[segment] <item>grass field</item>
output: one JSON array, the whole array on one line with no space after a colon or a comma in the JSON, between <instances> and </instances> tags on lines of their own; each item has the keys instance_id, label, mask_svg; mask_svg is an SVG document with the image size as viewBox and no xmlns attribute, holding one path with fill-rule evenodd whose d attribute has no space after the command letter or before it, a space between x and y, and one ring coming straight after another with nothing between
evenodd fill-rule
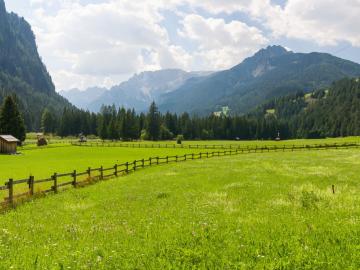
<instances>
[{"instance_id":1,"label":"grass field","mask_svg":"<svg viewBox=\"0 0 360 270\"><path fill-rule=\"evenodd\" d=\"M51 145L48 147L37 149L26 145L19 155L0 155L0 185L4 185L10 177L16 180L28 178L31 175L35 176L35 179L49 178L53 173L69 173L76 169L79 172L86 171L88 167L97 168L101 166L108 168L114 166L114 164L119 164L137 159L160 156L173 155L179 155L187 153L199 152L201 150L191 149L154 149L132 148L81 147L59 144L61 145ZM28 189L27 183L15 186L15 193L22 192ZM40 185L37 191L49 189L53 183L48 183ZM0 191L0 199L4 198L8 191ZM69 179L63 179L64 182L69 181Z\"/></svg>"},{"instance_id":2,"label":"grass field","mask_svg":"<svg viewBox=\"0 0 360 270\"><path fill-rule=\"evenodd\" d=\"M27 177L31 174L40 178L49 176L55 172L70 172L75 169L85 171L88 167L111 166L117 163L122 163L127 161L154 156L161 156L172 155L196 152L196 149L153 149L131 148L86 147L66 146L61 147L54 147L32 150L25 150L19 155L0 155L0 178L5 180L10 177L19 178Z\"/></svg>"},{"instance_id":3,"label":"grass field","mask_svg":"<svg viewBox=\"0 0 360 270\"><path fill-rule=\"evenodd\" d=\"M150 168L128 176L103 182L81 189L74 189L27 203L0 217L0 269L360 269L360 149L338 150L253 154L194 161ZM167 155L170 149L146 149L84 148L62 147L60 157L51 149L29 150L27 162L26 155L13 157L21 159L19 163L31 162L28 168L40 171L56 166L59 170L106 163L113 164L114 158L129 160L142 156ZM21 167L8 167L10 157L0 157L0 171L7 170L3 177L16 170L27 170ZM335 185L336 194L332 193L331 185Z\"/></svg>"}]
</instances>

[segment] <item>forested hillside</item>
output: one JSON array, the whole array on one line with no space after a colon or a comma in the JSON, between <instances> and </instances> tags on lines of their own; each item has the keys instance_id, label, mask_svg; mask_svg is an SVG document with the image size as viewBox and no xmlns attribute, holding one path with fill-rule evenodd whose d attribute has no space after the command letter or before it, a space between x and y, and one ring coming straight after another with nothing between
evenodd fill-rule
<instances>
[{"instance_id":1,"label":"forested hillside","mask_svg":"<svg viewBox=\"0 0 360 270\"><path fill-rule=\"evenodd\" d=\"M54 85L51 78L38 53L34 35L29 24L22 18L13 13L10 14L6 12L4 1L0 0L0 104L5 96L15 94L24 117L27 130L38 130L40 127L40 120L42 112L46 107L59 114L65 106L71 106L70 103L56 93Z\"/></svg>"},{"instance_id":2,"label":"forested hillside","mask_svg":"<svg viewBox=\"0 0 360 270\"><path fill-rule=\"evenodd\" d=\"M348 79L348 78L333 83L331 87L318 90L312 93L306 94L302 92L273 100L260 107L253 115L259 118L263 117L268 118L274 118L280 121L287 121L293 137L301 137L310 138L347 136L360 135L360 83L359 79Z\"/></svg>"}]
</instances>

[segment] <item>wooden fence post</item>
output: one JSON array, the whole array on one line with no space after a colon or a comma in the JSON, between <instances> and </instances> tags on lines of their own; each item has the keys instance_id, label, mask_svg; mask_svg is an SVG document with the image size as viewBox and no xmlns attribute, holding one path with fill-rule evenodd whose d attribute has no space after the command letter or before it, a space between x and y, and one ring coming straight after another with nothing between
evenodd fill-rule
<instances>
[{"instance_id":1,"label":"wooden fence post","mask_svg":"<svg viewBox=\"0 0 360 270\"><path fill-rule=\"evenodd\" d=\"M114 166L114 174L117 178L118 174L118 166L116 163Z\"/></svg>"},{"instance_id":2,"label":"wooden fence post","mask_svg":"<svg viewBox=\"0 0 360 270\"><path fill-rule=\"evenodd\" d=\"M77 185L77 171L75 170L74 169L73 173L72 177L73 175L73 181L72 185L73 185L75 189Z\"/></svg>"},{"instance_id":3,"label":"wooden fence post","mask_svg":"<svg viewBox=\"0 0 360 270\"><path fill-rule=\"evenodd\" d=\"M9 192L8 201L10 205L13 205L13 179L9 179L8 183L7 184Z\"/></svg>"},{"instance_id":4,"label":"wooden fence post","mask_svg":"<svg viewBox=\"0 0 360 270\"><path fill-rule=\"evenodd\" d=\"M125 165L126 167L125 171L127 175L129 172L129 164L127 161Z\"/></svg>"},{"instance_id":5,"label":"wooden fence post","mask_svg":"<svg viewBox=\"0 0 360 270\"><path fill-rule=\"evenodd\" d=\"M176 157L176 162L178 162L178 155L176 155L176 156L175 159Z\"/></svg>"},{"instance_id":6,"label":"wooden fence post","mask_svg":"<svg viewBox=\"0 0 360 270\"><path fill-rule=\"evenodd\" d=\"M159 157L156 157L157 161L157 165L159 165Z\"/></svg>"},{"instance_id":7,"label":"wooden fence post","mask_svg":"<svg viewBox=\"0 0 360 270\"><path fill-rule=\"evenodd\" d=\"M57 179L57 173L53 173L55 174L52 176L54 183L53 184L53 188L52 186L54 193L57 193L58 192Z\"/></svg>"},{"instance_id":8,"label":"wooden fence post","mask_svg":"<svg viewBox=\"0 0 360 270\"><path fill-rule=\"evenodd\" d=\"M166 162L168 165L169 161L169 156L166 156Z\"/></svg>"},{"instance_id":9,"label":"wooden fence post","mask_svg":"<svg viewBox=\"0 0 360 270\"><path fill-rule=\"evenodd\" d=\"M152 157L150 157L149 160L149 165L152 166Z\"/></svg>"},{"instance_id":10,"label":"wooden fence post","mask_svg":"<svg viewBox=\"0 0 360 270\"><path fill-rule=\"evenodd\" d=\"M142 168L146 167L145 166L145 161L146 160L142 159Z\"/></svg>"},{"instance_id":11,"label":"wooden fence post","mask_svg":"<svg viewBox=\"0 0 360 270\"><path fill-rule=\"evenodd\" d=\"M136 171L137 160L136 162L136 159L133 163L133 170Z\"/></svg>"},{"instance_id":12,"label":"wooden fence post","mask_svg":"<svg viewBox=\"0 0 360 270\"><path fill-rule=\"evenodd\" d=\"M101 166L99 170L100 172L100 180L103 180L103 166Z\"/></svg>"},{"instance_id":13,"label":"wooden fence post","mask_svg":"<svg viewBox=\"0 0 360 270\"><path fill-rule=\"evenodd\" d=\"M34 176L30 176L29 179L28 186L29 184L29 195L32 196L34 195Z\"/></svg>"},{"instance_id":14,"label":"wooden fence post","mask_svg":"<svg viewBox=\"0 0 360 270\"><path fill-rule=\"evenodd\" d=\"M91 169L92 168L88 167L87 172L89 180L91 179Z\"/></svg>"},{"instance_id":15,"label":"wooden fence post","mask_svg":"<svg viewBox=\"0 0 360 270\"><path fill-rule=\"evenodd\" d=\"M202 159L202 153L200 153L200 159Z\"/></svg>"}]
</instances>

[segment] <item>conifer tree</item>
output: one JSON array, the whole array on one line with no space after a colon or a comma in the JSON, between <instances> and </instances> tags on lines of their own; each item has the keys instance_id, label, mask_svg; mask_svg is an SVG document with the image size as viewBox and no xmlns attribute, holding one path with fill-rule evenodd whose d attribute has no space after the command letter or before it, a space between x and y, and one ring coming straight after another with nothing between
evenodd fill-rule
<instances>
[{"instance_id":1,"label":"conifer tree","mask_svg":"<svg viewBox=\"0 0 360 270\"><path fill-rule=\"evenodd\" d=\"M48 133L52 133L55 131L55 127L56 123L55 122L55 118L51 112L46 108L43 112L41 119L41 127L42 131L46 134Z\"/></svg>"},{"instance_id":2,"label":"conifer tree","mask_svg":"<svg viewBox=\"0 0 360 270\"><path fill-rule=\"evenodd\" d=\"M10 96L7 96L4 101L2 106L0 110L0 133L8 135L11 135L17 138L18 140L23 141L25 140L26 136L24 121L19 111L14 97Z\"/></svg>"},{"instance_id":3,"label":"conifer tree","mask_svg":"<svg viewBox=\"0 0 360 270\"><path fill-rule=\"evenodd\" d=\"M158 140L160 136L160 124L161 126L160 119L160 114L156 105L155 102L152 102L149 111L147 118L147 133L150 140Z\"/></svg>"}]
</instances>

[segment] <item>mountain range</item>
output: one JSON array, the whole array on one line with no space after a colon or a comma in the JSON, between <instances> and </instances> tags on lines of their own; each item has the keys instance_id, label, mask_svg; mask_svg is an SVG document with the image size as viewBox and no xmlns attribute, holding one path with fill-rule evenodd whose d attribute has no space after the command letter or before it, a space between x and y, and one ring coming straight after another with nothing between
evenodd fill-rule
<instances>
[{"instance_id":1,"label":"mountain range","mask_svg":"<svg viewBox=\"0 0 360 270\"><path fill-rule=\"evenodd\" d=\"M81 108L96 112L100 111L102 105L110 105L114 104L118 107L123 106L127 108L133 108L137 111L146 111L150 105L152 101L161 102L162 95L173 91L181 86L189 79L203 76L211 74L211 72L188 72L178 69L163 69L165 70L143 72L135 75L126 81L109 89L96 87L89 88L84 91L73 89L69 91L61 91L60 94L70 100L75 105Z\"/></svg>"},{"instance_id":2,"label":"mountain range","mask_svg":"<svg viewBox=\"0 0 360 270\"><path fill-rule=\"evenodd\" d=\"M75 88L67 91L60 91L59 94L69 100L74 105L78 108L86 110L89 110L89 106L98 99L107 91L110 89L99 87L90 87L83 91Z\"/></svg>"},{"instance_id":3,"label":"mountain range","mask_svg":"<svg viewBox=\"0 0 360 270\"><path fill-rule=\"evenodd\" d=\"M360 65L325 53L295 53L280 46L270 46L259 51L254 55L231 69L212 73L208 72L186 72L179 69L144 72L134 76L129 80L111 88L107 91L95 91L91 88L84 92L76 91L76 97L72 97L72 93L60 92L76 105L97 112L103 104L122 106L129 108L134 108L138 111L146 111L152 100L156 102L162 112L169 111L179 113L187 112L191 114L206 115L219 110L223 107L229 107L233 114L245 114L251 111L256 107L274 98L302 91L306 93L316 89L328 86L334 81L347 77L355 77L360 76Z\"/></svg>"},{"instance_id":4,"label":"mountain range","mask_svg":"<svg viewBox=\"0 0 360 270\"><path fill-rule=\"evenodd\" d=\"M306 92L323 87L328 86L334 81L347 77L355 77L360 75L360 65L356 63L335 57L329 54L321 53L295 53L287 50L280 46L271 46L261 50L251 57L246 59L240 64L228 70L215 73L207 77L196 78L189 80L176 90L163 96L160 105L162 111L170 111L180 113L185 111L190 113L202 115L210 113L217 110L223 106L228 106L233 113L242 114L247 113L257 106L272 98L295 93L300 90Z\"/></svg>"},{"instance_id":5,"label":"mountain range","mask_svg":"<svg viewBox=\"0 0 360 270\"><path fill-rule=\"evenodd\" d=\"M55 92L55 87L49 74L38 53L34 35L30 25L22 18L13 13L7 13L4 1L0 0L0 103L8 95L16 94L19 106L24 116L25 123L28 130L36 130L40 128L40 120L43 110L47 107L51 110L59 113L66 106L72 106L68 101Z\"/></svg>"}]
</instances>

